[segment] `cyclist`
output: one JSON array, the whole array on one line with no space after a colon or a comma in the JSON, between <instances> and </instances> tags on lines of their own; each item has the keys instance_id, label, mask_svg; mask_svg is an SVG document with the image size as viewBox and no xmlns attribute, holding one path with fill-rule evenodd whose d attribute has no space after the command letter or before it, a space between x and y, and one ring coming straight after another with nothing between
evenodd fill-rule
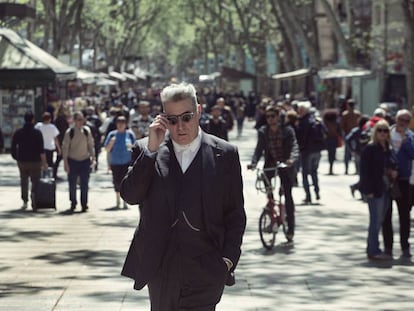
<instances>
[{"instance_id":1,"label":"cyclist","mask_svg":"<svg viewBox=\"0 0 414 311\"><path fill-rule=\"evenodd\" d=\"M289 242L293 241L295 223L294 204L292 194L292 188L294 180L294 164L299 155L299 150L294 130L291 126L284 124L282 116L282 111L277 107L273 105L268 105L265 110L266 124L259 128L258 133L258 141L250 164L247 169L254 169L264 152L264 168L276 167L279 162L285 163L288 167L278 170L278 175L280 179L285 199L285 205L288 225L287 238ZM275 172L272 170L266 170L266 174L269 180L273 179ZM271 198L273 200L273 193Z\"/></svg>"}]
</instances>

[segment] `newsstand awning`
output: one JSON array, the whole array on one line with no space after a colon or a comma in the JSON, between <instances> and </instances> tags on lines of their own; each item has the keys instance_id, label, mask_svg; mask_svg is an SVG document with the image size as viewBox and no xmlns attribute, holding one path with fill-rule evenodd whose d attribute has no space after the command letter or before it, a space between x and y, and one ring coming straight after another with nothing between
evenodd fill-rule
<instances>
[{"instance_id":1,"label":"newsstand awning","mask_svg":"<svg viewBox=\"0 0 414 311\"><path fill-rule=\"evenodd\" d=\"M323 80L325 79L342 78L359 77L371 75L373 73L369 70L357 68L355 68L347 69L349 68L323 68L319 70L318 69L318 74L319 78Z\"/></svg>"},{"instance_id":2,"label":"newsstand awning","mask_svg":"<svg viewBox=\"0 0 414 311\"><path fill-rule=\"evenodd\" d=\"M21 37L12 30L5 28L0 28L0 87L24 87L45 86L57 80L71 80L76 78L76 68L67 65L63 63L56 58L29 41Z\"/></svg>"},{"instance_id":3,"label":"newsstand awning","mask_svg":"<svg viewBox=\"0 0 414 311\"><path fill-rule=\"evenodd\" d=\"M313 72L311 68L302 68L304 69L300 69L288 72L276 74L272 75L272 79L278 80L282 80L296 78L303 77L308 75L313 74Z\"/></svg>"}]
</instances>

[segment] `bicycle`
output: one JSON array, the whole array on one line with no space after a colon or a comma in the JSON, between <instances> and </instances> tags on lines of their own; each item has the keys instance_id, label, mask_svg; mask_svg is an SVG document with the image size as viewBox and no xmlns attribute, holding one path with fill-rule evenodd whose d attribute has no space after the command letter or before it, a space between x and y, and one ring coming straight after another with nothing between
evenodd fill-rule
<instances>
[{"instance_id":1,"label":"bicycle","mask_svg":"<svg viewBox=\"0 0 414 311\"><path fill-rule=\"evenodd\" d=\"M256 168L256 177L255 188L261 192L266 193L268 200L259 217L259 233L262 244L266 249L270 250L274 247L276 240L276 235L279 230L280 225L289 243L287 217L285 209L283 188L281 184L278 193L278 199L275 199L273 193L276 187L276 177L279 169L283 169L288 166L284 163L278 163L277 166L263 169L259 168ZM275 180L273 183L265 173L270 171L274 172Z\"/></svg>"}]
</instances>

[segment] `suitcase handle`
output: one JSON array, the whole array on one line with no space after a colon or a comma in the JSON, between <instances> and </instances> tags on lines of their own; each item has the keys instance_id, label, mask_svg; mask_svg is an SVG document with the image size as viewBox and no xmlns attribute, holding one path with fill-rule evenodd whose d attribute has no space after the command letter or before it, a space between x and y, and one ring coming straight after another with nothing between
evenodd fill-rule
<instances>
[{"instance_id":1,"label":"suitcase handle","mask_svg":"<svg viewBox=\"0 0 414 311\"><path fill-rule=\"evenodd\" d=\"M42 170L42 178L52 178L53 174L53 171L51 167L48 167L46 170Z\"/></svg>"}]
</instances>

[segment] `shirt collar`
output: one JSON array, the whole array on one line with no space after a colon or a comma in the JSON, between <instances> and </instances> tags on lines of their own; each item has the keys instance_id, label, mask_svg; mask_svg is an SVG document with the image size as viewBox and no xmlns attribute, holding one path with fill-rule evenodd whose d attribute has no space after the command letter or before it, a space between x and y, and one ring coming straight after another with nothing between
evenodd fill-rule
<instances>
[{"instance_id":1,"label":"shirt collar","mask_svg":"<svg viewBox=\"0 0 414 311\"><path fill-rule=\"evenodd\" d=\"M189 144L185 145L181 145L177 143L173 140L172 141L174 148L175 152L183 152L188 150L189 151L194 152L198 150L201 144L201 131L199 128L198 134L194 140Z\"/></svg>"}]
</instances>

